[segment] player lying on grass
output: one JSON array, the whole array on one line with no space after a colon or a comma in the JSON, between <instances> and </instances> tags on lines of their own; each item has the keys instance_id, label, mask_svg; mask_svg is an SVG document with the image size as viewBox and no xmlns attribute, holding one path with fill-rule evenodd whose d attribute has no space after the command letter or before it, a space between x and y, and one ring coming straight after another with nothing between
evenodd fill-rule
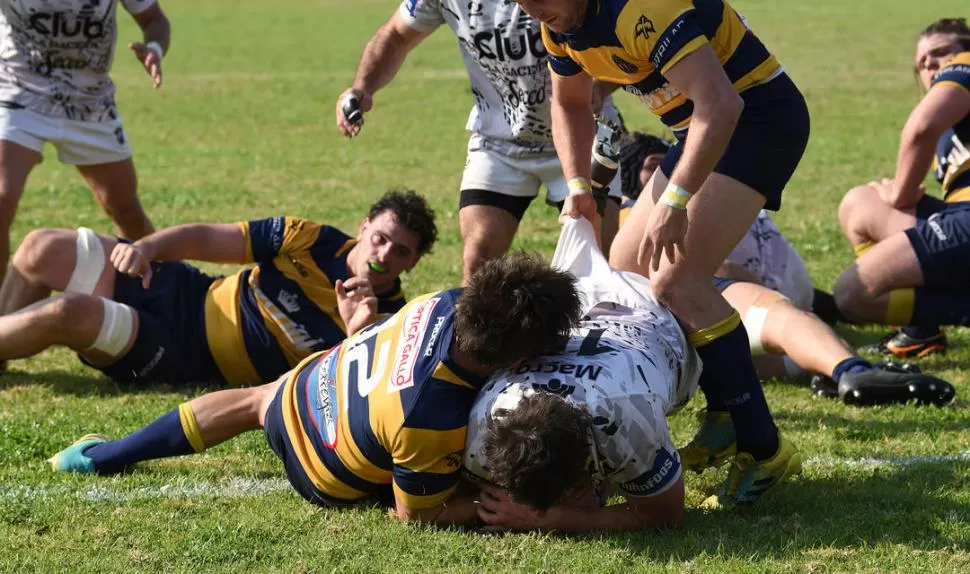
<instances>
[{"instance_id":1,"label":"player lying on grass","mask_svg":"<svg viewBox=\"0 0 970 574\"><path fill-rule=\"evenodd\" d=\"M278 217L233 224L185 224L162 230L130 244L86 230L42 229L30 233L16 253L12 267L0 291L0 360L30 357L53 345L65 345L78 353L82 361L118 381L204 382L258 384L273 380L313 352L333 347L358 327L366 310L355 316L357 306L375 307L378 313L393 313L405 304L398 275L412 268L431 247L437 236L433 210L414 192L389 192L375 203L361 223L355 239L335 228L296 218ZM213 278L184 263L184 259L223 263L257 263L227 277Z\"/></svg>"},{"instance_id":2,"label":"player lying on grass","mask_svg":"<svg viewBox=\"0 0 970 574\"><path fill-rule=\"evenodd\" d=\"M472 498L457 494L469 411L478 392L493 371L560 348L580 316L580 301L572 276L523 255L509 255L482 265L466 288L443 291L418 297L393 316L377 321L330 350L312 355L277 381L266 385L211 393L185 403L135 433L114 442L90 434L50 459L56 471L115 473L138 461L199 452L247 430L263 429L271 448L281 458L292 486L308 501L327 507L393 499L398 518L423 520L444 524L470 524L478 520Z\"/></svg>"},{"instance_id":3,"label":"player lying on grass","mask_svg":"<svg viewBox=\"0 0 970 574\"><path fill-rule=\"evenodd\" d=\"M840 396L847 402L858 404L916 401L946 404L954 397L953 388L947 382L916 372L885 372L882 365L877 369L860 357L830 328L811 311L813 302L819 299L798 253L778 229L767 212L763 210L743 238L720 267L715 284L732 307L739 312L746 329L759 379L796 377L803 369L824 375L814 379L813 390L827 396ZM641 164L637 177L645 186L657 166L656 156L662 152L663 140L641 133L633 139L633 146L624 148L623 165ZM710 425L726 426L712 436L726 433L731 437L730 422L725 412L711 411L703 427L707 437ZM713 449L704 449L695 456L691 447L681 453L692 464L702 464ZM623 177L628 184L622 215L635 203L631 184L632 172ZM653 153L637 153L637 147ZM889 364L884 366L895 370L898 366Z\"/></svg>"},{"instance_id":4,"label":"player lying on grass","mask_svg":"<svg viewBox=\"0 0 970 574\"><path fill-rule=\"evenodd\" d=\"M970 140L970 26L962 19L939 19L924 30L917 40L915 68L920 82L927 91L909 117L901 135L895 176L852 189L843 199L839 214L843 231L860 257L838 277L835 292L837 303L844 314L858 321L905 326L883 339L874 349L895 356L922 356L946 350L947 340L939 325L970 325ZM942 186L943 200L926 195L922 183L935 158L935 176Z\"/></svg>"}]
</instances>

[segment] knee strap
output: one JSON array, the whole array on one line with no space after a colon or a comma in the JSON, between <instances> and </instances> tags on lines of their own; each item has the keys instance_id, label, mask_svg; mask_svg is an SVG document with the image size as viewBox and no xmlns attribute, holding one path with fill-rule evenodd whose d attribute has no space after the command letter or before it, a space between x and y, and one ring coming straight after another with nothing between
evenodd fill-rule
<instances>
[{"instance_id":1,"label":"knee strap","mask_svg":"<svg viewBox=\"0 0 970 574\"><path fill-rule=\"evenodd\" d=\"M759 356L767 354L764 348L762 337L762 332L770 309L752 304L745 312L742 321L747 332L752 356Z\"/></svg>"},{"instance_id":2,"label":"knee strap","mask_svg":"<svg viewBox=\"0 0 970 574\"><path fill-rule=\"evenodd\" d=\"M76 261L74 269L65 291L90 295L94 292L105 266L105 256L100 237L92 229L82 227L77 229L76 252Z\"/></svg>"},{"instance_id":3,"label":"knee strap","mask_svg":"<svg viewBox=\"0 0 970 574\"><path fill-rule=\"evenodd\" d=\"M104 310L102 323L100 331L94 343L84 351L98 351L113 357L118 357L130 340L134 330L134 310L127 305L101 297Z\"/></svg>"}]
</instances>

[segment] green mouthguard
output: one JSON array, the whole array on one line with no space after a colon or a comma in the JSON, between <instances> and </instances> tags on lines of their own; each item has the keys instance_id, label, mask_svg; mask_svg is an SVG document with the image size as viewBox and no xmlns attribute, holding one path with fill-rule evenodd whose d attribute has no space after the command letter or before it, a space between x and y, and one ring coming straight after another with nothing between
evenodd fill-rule
<instances>
[{"instance_id":1,"label":"green mouthguard","mask_svg":"<svg viewBox=\"0 0 970 574\"><path fill-rule=\"evenodd\" d=\"M381 265L375 262L369 261L368 264L369 268L374 271L380 273L382 273L386 270Z\"/></svg>"}]
</instances>

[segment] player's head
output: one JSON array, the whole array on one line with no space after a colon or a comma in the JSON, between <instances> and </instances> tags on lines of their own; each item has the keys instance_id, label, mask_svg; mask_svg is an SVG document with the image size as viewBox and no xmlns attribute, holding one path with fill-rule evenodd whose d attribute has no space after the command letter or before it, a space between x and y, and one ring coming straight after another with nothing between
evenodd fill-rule
<instances>
[{"instance_id":1,"label":"player's head","mask_svg":"<svg viewBox=\"0 0 970 574\"><path fill-rule=\"evenodd\" d=\"M660 137L643 132L631 132L622 143L619 161L621 168L621 183L623 195L632 199L637 199L641 191L655 171L659 167L670 148L671 144Z\"/></svg>"},{"instance_id":2,"label":"player's head","mask_svg":"<svg viewBox=\"0 0 970 574\"><path fill-rule=\"evenodd\" d=\"M354 275L368 278L376 284L395 280L401 273L414 267L422 255L429 252L437 238L437 230L434 211L430 208L424 198L412 191L388 191L372 206L360 225L357 248L362 250L357 259Z\"/></svg>"},{"instance_id":3,"label":"player's head","mask_svg":"<svg viewBox=\"0 0 970 574\"><path fill-rule=\"evenodd\" d=\"M522 8L528 14L534 19L544 23L547 27L555 32L561 33L568 32L577 28L583 23L589 0L515 0Z\"/></svg>"},{"instance_id":4,"label":"player's head","mask_svg":"<svg viewBox=\"0 0 970 574\"><path fill-rule=\"evenodd\" d=\"M473 275L459 297L456 315L456 335L459 349L479 366L497 369L508 366L521 359L555 352L566 343L571 328L578 322L581 314L581 304L573 276L567 272L555 270L537 258L516 252L485 263Z\"/></svg>"},{"instance_id":5,"label":"player's head","mask_svg":"<svg viewBox=\"0 0 970 574\"><path fill-rule=\"evenodd\" d=\"M928 89L934 77L939 71L952 57L961 52L970 50L970 29L965 18L944 18L934 22L924 29L919 36L916 47L915 66L916 72L923 87Z\"/></svg>"},{"instance_id":6,"label":"player's head","mask_svg":"<svg viewBox=\"0 0 970 574\"><path fill-rule=\"evenodd\" d=\"M536 392L519 400L514 409L497 409L486 425L483 447L491 482L508 493L515 501L540 510L546 509L560 502L587 484L589 451L588 438L592 423L590 414L553 393Z\"/></svg>"}]
</instances>

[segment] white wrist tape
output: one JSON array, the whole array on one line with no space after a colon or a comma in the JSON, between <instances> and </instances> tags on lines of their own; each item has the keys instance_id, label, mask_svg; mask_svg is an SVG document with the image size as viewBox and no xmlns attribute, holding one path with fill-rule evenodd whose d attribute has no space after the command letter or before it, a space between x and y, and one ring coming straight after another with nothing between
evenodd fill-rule
<instances>
[{"instance_id":1,"label":"white wrist tape","mask_svg":"<svg viewBox=\"0 0 970 574\"><path fill-rule=\"evenodd\" d=\"M100 237L92 229L82 227L77 229L76 252L76 260L74 270L64 291L89 295L93 293L105 267L106 258Z\"/></svg>"},{"instance_id":2,"label":"white wrist tape","mask_svg":"<svg viewBox=\"0 0 970 574\"><path fill-rule=\"evenodd\" d=\"M666 187L659 199L659 203L666 205L675 209L683 210L687 208L688 201L692 198L692 194L683 188L671 182Z\"/></svg>"},{"instance_id":3,"label":"white wrist tape","mask_svg":"<svg viewBox=\"0 0 970 574\"><path fill-rule=\"evenodd\" d=\"M164 50L158 42L152 41L145 44L145 48L157 54L160 60L164 57Z\"/></svg>"},{"instance_id":4,"label":"white wrist tape","mask_svg":"<svg viewBox=\"0 0 970 574\"><path fill-rule=\"evenodd\" d=\"M127 345L134 332L134 310L127 305L102 297L103 311L103 318L100 331L94 343L84 351L98 351L113 357L118 357Z\"/></svg>"}]
</instances>

